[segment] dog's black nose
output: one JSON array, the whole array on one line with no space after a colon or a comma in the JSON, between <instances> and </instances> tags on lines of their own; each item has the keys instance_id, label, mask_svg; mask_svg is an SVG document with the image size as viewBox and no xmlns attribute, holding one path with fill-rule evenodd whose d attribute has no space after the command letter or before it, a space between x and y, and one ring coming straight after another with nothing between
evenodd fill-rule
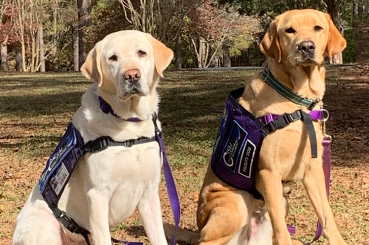
<instances>
[{"instance_id":1,"label":"dog's black nose","mask_svg":"<svg viewBox=\"0 0 369 245\"><path fill-rule=\"evenodd\" d=\"M137 82L140 79L141 75L139 70L137 69L130 69L123 73L123 77L125 81L126 80L131 83Z\"/></svg>"},{"instance_id":2,"label":"dog's black nose","mask_svg":"<svg viewBox=\"0 0 369 245\"><path fill-rule=\"evenodd\" d=\"M303 53L301 54L313 55L315 51L315 46L314 42L310 41L303 41L299 43L297 47L299 52Z\"/></svg>"}]
</instances>

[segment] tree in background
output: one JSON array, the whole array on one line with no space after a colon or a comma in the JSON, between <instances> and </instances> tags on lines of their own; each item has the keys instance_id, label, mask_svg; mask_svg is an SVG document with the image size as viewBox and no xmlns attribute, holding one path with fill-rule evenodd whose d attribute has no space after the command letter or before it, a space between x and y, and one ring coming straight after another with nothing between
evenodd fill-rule
<instances>
[{"instance_id":1,"label":"tree in background","mask_svg":"<svg viewBox=\"0 0 369 245\"><path fill-rule=\"evenodd\" d=\"M221 6L212 0L205 0L201 5L192 11L190 15L191 21L189 28L190 28L191 41L197 58L197 63L199 68L204 68L208 67L214 63L219 63L219 57L223 57L227 66L230 66L230 61L229 57L231 48L241 50L247 48L246 46L247 40L252 40L253 34L257 32L259 28L259 22L257 18L239 14L237 10L229 5Z\"/></svg>"},{"instance_id":2,"label":"tree in background","mask_svg":"<svg viewBox=\"0 0 369 245\"><path fill-rule=\"evenodd\" d=\"M167 44L169 46L175 48L176 68L182 68L183 53L182 50L185 43L182 41L185 30L186 21L189 13L203 2L203 0L140 0L136 1L132 0L118 0L123 8L124 16L124 20L134 29L150 33L155 37Z\"/></svg>"},{"instance_id":3,"label":"tree in background","mask_svg":"<svg viewBox=\"0 0 369 245\"><path fill-rule=\"evenodd\" d=\"M46 59L56 55L58 38L61 36L57 34L63 29L59 26L61 17L58 13L61 1L57 0L12 0L15 7L15 17L13 18L14 26L14 32L18 38L21 52L21 62L23 71L32 72L40 71L42 72L46 70ZM47 34L43 33L46 29Z\"/></svg>"},{"instance_id":4,"label":"tree in background","mask_svg":"<svg viewBox=\"0 0 369 245\"><path fill-rule=\"evenodd\" d=\"M183 19L187 16L190 11L201 3L202 0L142 0L135 1L131 0L118 0L123 8L125 19L134 29L150 33L157 38L166 43L174 43L182 30L184 23Z\"/></svg>"},{"instance_id":5,"label":"tree in background","mask_svg":"<svg viewBox=\"0 0 369 245\"><path fill-rule=\"evenodd\" d=\"M1 70L6 71L8 71L8 45L15 42L16 41L15 36L13 33L14 22L13 24L12 19L13 18L15 13L13 3L12 5L12 0L3 0L1 1L0 2L0 56Z\"/></svg>"},{"instance_id":6,"label":"tree in background","mask_svg":"<svg viewBox=\"0 0 369 245\"><path fill-rule=\"evenodd\" d=\"M86 38L85 40L86 32L86 27L90 25L91 21L91 17L90 15L92 7L95 3L95 1L91 0L77 0L77 14L78 18L77 25L75 25L74 34L74 71L79 71L79 69L82 65L85 60L87 53L85 45L86 43Z\"/></svg>"}]
</instances>

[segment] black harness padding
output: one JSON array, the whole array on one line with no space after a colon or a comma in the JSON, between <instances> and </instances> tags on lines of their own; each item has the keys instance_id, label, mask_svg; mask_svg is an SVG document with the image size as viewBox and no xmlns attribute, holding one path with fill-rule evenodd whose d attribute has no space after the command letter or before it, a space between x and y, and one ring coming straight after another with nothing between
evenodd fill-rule
<instances>
[{"instance_id":1,"label":"black harness padding","mask_svg":"<svg viewBox=\"0 0 369 245\"><path fill-rule=\"evenodd\" d=\"M74 233L81 234L84 238L87 244L88 245L90 245L90 242L88 236L90 232L76 223L76 222L63 211L58 208L59 207L49 205L49 207L52 211L54 215L60 223L62 223L65 228Z\"/></svg>"},{"instance_id":2,"label":"black harness padding","mask_svg":"<svg viewBox=\"0 0 369 245\"><path fill-rule=\"evenodd\" d=\"M116 141L111 138L111 137L107 136L103 136L88 142L84 145L84 148L85 152L89 153L93 153L98 152L104 150L110 146L119 146L130 147L134 145L147 143L151 142L156 141L156 140L155 136L148 138L150 137L140 137L136 139L131 139L124 141Z\"/></svg>"},{"instance_id":3,"label":"black harness padding","mask_svg":"<svg viewBox=\"0 0 369 245\"><path fill-rule=\"evenodd\" d=\"M309 114L306 113L302 111L302 120L304 123L308 133L309 137L310 144L311 148L311 152L312 158L317 158L318 155L317 150L317 141L316 134L312 120L312 119Z\"/></svg>"},{"instance_id":4,"label":"black harness padding","mask_svg":"<svg viewBox=\"0 0 369 245\"><path fill-rule=\"evenodd\" d=\"M301 120L304 124L307 130L309 138L311 148L311 152L312 158L317 158L317 142L316 135L311 116L307 113L301 110L298 110L292 113L286 113L284 114L280 117L270 122L263 125L261 129L262 132L264 136L266 136L271 133L279 129L281 129L285 127L291 123L295 121Z\"/></svg>"},{"instance_id":5,"label":"black harness padding","mask_svg":"<svg viewBox=\"0 0 369 245\"><path fill-rule=\"evenodd\" d=\"M277 130L285 127L289 124L295 121L302 120L303 116L302 115L302 111L300 110L298 110L292 113L285 113L281 116L274 120L263 125L261 129L264 136L266 136L271 133L272 133Z\"/></svg>"}]
</instances>

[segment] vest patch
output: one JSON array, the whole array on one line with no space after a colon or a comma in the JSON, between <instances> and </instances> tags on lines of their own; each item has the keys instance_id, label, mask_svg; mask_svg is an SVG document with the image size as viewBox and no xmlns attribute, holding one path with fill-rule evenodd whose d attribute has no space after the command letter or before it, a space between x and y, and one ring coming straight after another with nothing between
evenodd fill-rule
<instances>
[{"instance_id":1,"label":"vest patch","mask_svg":"<svg viewBox=\"0 0 369 245\"><path fill-rule=\"evenodd\" d=\"M73 125L74 124L69 124L65 133L58 144L56 148L49 158L39 181L39 188L42 195L47 202L51 204L56 206L66 184L70 177L78 161L84 154L83 147L84 143L82 137L78 131Z\"/></svg>"}]
</instances>

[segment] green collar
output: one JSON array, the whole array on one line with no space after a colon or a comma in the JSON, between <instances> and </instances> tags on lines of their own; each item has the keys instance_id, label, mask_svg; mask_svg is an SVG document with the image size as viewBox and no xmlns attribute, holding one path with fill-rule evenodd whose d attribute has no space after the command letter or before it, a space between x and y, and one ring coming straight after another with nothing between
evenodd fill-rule
<instances>
[{"instance_id":1,"label":"green collar","mask_svg":"<svg viewBox=\"0 0 369 245\"><path fill-rule=\"evenodd\" d=\"M301 105L307 107L311 111L314 107L319 101L319 99L317 99L313 100L308 98L302 97L295 93L290 89L279 82L272 74L269 69L265 68L261 73L261 76L266 83L275 90L282 96L286 98L292 102L296 104Z\"/></svg>"}]
</instances>

